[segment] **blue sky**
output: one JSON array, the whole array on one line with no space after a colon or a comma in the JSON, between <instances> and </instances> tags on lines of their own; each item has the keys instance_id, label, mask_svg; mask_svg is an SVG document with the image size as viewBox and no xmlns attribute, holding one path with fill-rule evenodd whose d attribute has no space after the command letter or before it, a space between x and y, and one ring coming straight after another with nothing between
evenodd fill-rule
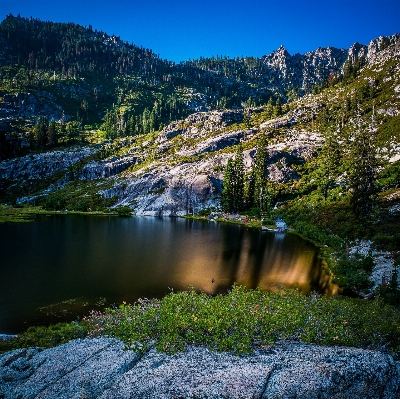
<instances>
[{"instance_id":1,"label":"blue sky","mask_svg":"<svg viewBox=\"0 0 400 399\"><path fill-rule=\"evenodd\" d=\"M302 53L330 45L339 48L347 48L357 41L365 45L372 39L381 35L389 35L400 32L400 0L318 0L235 0L229 1L205 0L59 0L0 0L0 20L10 13L27 17L31 17L58 22L73 22L86 26L90 24L96 29L119 36L124 40L151 49L165 59L178 61L218 55L237 56L261 56L269 53L283 44L292 55L297 52Z\"/></svg>"}]
</instances>

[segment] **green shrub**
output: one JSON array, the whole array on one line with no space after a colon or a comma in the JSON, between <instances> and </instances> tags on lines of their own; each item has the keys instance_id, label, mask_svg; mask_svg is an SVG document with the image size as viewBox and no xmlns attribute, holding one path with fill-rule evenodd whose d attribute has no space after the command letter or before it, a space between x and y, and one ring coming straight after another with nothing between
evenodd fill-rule
<instances>
[{"instance_id":1,"label":"green shrub","mask_svg":"<svg viewBox=\"0 0 400 399\"><path fill-rule=\"evenodd\" d=\"M132 216L132 209L128 206L121 206L121 205L117 207L116 206L115 210L118 214L119 216L126 217Z\"/></svg>"},{"instance_id":2,"label":"green shrub","mask_svg":"<svg viewBox=\"0 0 400 399\"><path fill-rule=\"evenodd\" d=\"M385 301L385 302L395 306L400 306L400 286L398 282L398 263L391 276L389 283L385 285L381 284L377 290L377 295Z\"/></svg>"},{"instance_id":3,"label":"green shrub","mask_svg":"<svg viewBox=\"0 0 400 399\"><path fill-rule=\"evenodd\" d=\"M351 256L342 255L334 267L335 272L338 276L335 277L334 282L345 288L351 288L362 289L369 288L374 284L368 279L371 273L374 265L373 259L371 253L364 257L358 253Z\"/></svg>"},{"instance_id":4,"label":"green shrub","mask_svg":"<svg viewBox=\"0 0 400 399\"><path fill-rule=\"evenodd\" d=\"M63 344L73 339L86 337L88 326L86 322L73 322L71 323L60 323L46 327L42 326L37 326L29 327L27 331L14 338L3 340L0 339L0 353L14 349L37 346L47 348Z\"/></svg>"},{"instance_id":5,"label":"green shrub","mask_svg":"<svg viewBox=\"0 0 400 399\"><path fill-rule=\"evenodd\" d=\"M206 208L201 210L196 214L199 216L206 217L204 216L209 216L211 214L212 210L210 208Z\"/></svg>"},{"instance_id":6,"label":"green shrub","mask_svg":"<svg viewBox=\"0 0 400 399\"><path fill-rule=\"evenodd\" d=\"M378 300L368 302L354 298L306 296L295 290L287 290L275 293L267 292L260 289L248 290L236 284L228 294L211 297L204 293L196 293L193 289L187 292L171 293L161 300L141 300L133 305L122 304L119 308L107 309L104 313L93 312L87 320L92 335L104 334L122 339L129 347L145 351L152 343L160 351L171 353L183 350L186 345L204 345L214 350L246 353L261 345L269 345L281 339L287 339L326 345L346 345L359 347L378 348L386 345L395 353L400 352L399 337L400 314L399 310Z\"/></svg>"}]
</instances>

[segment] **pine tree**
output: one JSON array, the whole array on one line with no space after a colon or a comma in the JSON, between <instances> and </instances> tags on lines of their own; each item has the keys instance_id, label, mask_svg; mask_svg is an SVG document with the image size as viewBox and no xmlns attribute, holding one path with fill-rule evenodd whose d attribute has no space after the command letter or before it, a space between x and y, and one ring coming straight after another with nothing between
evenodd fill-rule
<instances>
[{"instance_id":1,"label":"pine tree","mask_svg":"<svg viewBox=\"0 0 400 399\"><path fill-rule=\"evenodd\" d=\"M57 146L58 142L58 134L56 124L54 120L52 119L49 124L48 127L47 132L48 142L51 147Z\"/></svg>"},{"instance_id":2,"label":"pine tree","mask_svg":"<svg viewBox=\"0 0 400 399\"><path fill-rule=\"evenodd\" d=\"M267 142L265 136L263 135L260 140L259 145L258 143L254 169L254 204L259 208L261 212L265 212L269 210L270 206L271 199L269 194L267 185L268 177L268 159Z\"/></svg>"},{"instance_id":3,"label":"pine tree","mask_svg":"<svg viewBox=\"0 0 400 399\"><path fill-rule=\"evenodd\" d=\"M274 107L273 113L273 117L276 118L282 115L282 108L279 96L276 101L276 103Z\"/></svg>"},{"instance_id":4,"label":"pine tree","mask_svg":"<svg viewBox=\"0 0 400 399\"><path fill-rule=\"evenodd\" d=\"M36 143L39 146L44 146L46 145L48 141L48 137L47 133L48 129L48 118L46 117L39 117L39 118L36 123L34 129L34 135Z\"/></svg>"},{"instance_id":5,"label":"pine tree","mask_svg":"<svg viewBox=\"0 0 400 399\"><path fill-rule=\"evenodd\" d=\"M365 219L371 216L376 204L379 187L377 180L377 175L378 163L376 155L376 147L374 141L374 133L373 120L369 129L365 122L363 122L358 111L358 117L357 128L351 150L351 161L349 174L350 188L352 193L351 202L355 216L360 219Z\"/></svg>"},{"instance_id":6,"label":"pine tree","mask_svg":"<svg viewBox=\"0 0 400 399\"><path fill-rule=\"evenodd\" d=\"M337 177L341 157L340 148L338 143L332 132L333 131L328 131L328 134L325 140L325 142L321 150L321 154L318 158L318 168L316 174L316 181L318 189L326 201L328 194L329 189L334 185Z\"/></svg>"},{"instance_id":7,"label":"pine tree","mask_svg":"<svg viewBox=\"0 0 400 399\"><path fill-rule=\"evenodd\" d=\"M233 184L234 168L234 164L232 159L228 159L224 174L222 191L221 198L221 206L224 212L229 212L233 210Z\"/></svg>"},{"instance_id":8,"label":"pine tree","mask_svg":"<svg viewBox=\"0 0 400 399\"><path fill-rule=\"evenodd\" d=\"M272 99L272 97L270 97L266 106L265 111L265 115L266 119L271 119L273 116L274 111L274 107Z\"/></svg>"},{"instance_id":9,"label":"pine tree","mask_svg":"<svg viewBox=\"0 0 400 399\"><path fill-rule=\"evenodd\" d=\"M243 149L241 144L239 144L237 150L233 164L233 208L235 211L239 211L243 209L244 203L244 168L243 153Z\"/></svg>"},{"instance_id":10,"label":"pine tree","mask_svg":"<svg viewBox=\"0 0 400 399\"><path fill-rule=\"evenodd\" d=\"M249 178L245 185L245 208L250 209L257 206L258 205L254 203L255 191L255 180L254 167L252 170Z\"/></svg>"}]
</instances>

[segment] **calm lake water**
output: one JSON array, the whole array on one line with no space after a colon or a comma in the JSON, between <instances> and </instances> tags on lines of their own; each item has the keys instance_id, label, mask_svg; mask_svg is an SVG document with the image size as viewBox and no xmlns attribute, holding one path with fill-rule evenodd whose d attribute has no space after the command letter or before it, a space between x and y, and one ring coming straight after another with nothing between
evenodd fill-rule
<instances>
[{"instance_id":1,"label":"calm lake water","mask_svg":"<svg viewBox=\"0 0 400 399\"><path fill-rule=\"evenodd\" d=\"M68 215L39 216L34 223L11 224L0 225L0 333L17 333L31 325L77 319L78 315L87 314L91 308L100 308L124 301L131 303L141 297L162 297L171 291L186 290L191 286L211 294L224 293L236 282L250 288L260 287L271 290L276 290L283 285L293 287L298 286L304 293L313 290L328 294L333 289L326 274L322 271L317 249L312 245L292 234L277 234L252 230L239 225L197 221L175 218L154 218L134 217L128 218Z\"/></svg>"}]
</instances>

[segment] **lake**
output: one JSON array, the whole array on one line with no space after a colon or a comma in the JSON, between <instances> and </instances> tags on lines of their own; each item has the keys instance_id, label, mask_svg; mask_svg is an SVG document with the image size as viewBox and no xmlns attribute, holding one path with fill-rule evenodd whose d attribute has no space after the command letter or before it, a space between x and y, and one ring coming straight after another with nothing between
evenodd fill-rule
<instances>
[{"instance_id":1,"label":"lake","mask_svg":"<svg viewBox=\"0 0 400 399\"><path fill-rule=\"evenodd\" d=\"M92 309L101 309L112 304L125 302L132 303L140 297L162 297L172 291L185 290L192 286L209 294L226 293L235 282L250 288L259 287L270 290L277 290L283 286L298 287L305 293L312 291L331 294L335 289L322 269L317 248L293 234L278 234L254 230L238 225L174 218L132 217L128 218L101 216L56 215L38 217L34 223L12 223L0 225L1 270L0 289L0 333L17 333L32 325L71 320L88 313Z\"/></svg>"}]
</instances>

